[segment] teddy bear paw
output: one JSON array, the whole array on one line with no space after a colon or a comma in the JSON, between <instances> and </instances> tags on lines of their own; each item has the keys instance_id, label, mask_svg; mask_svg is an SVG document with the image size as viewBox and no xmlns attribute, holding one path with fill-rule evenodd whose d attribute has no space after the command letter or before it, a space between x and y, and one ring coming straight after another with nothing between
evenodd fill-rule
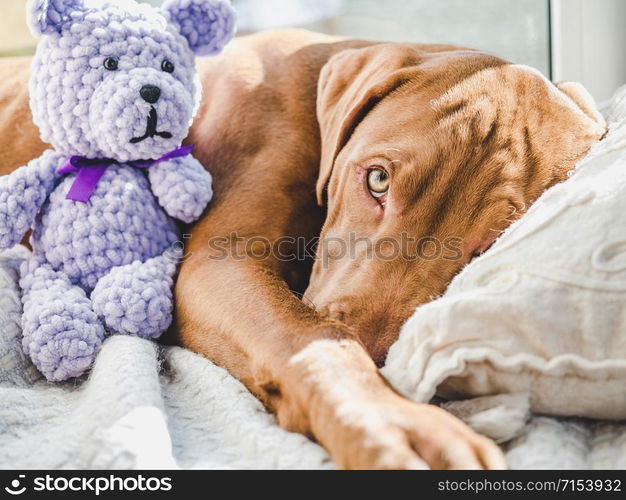
<instances>
[{"instance_id":1,"label":"teddy bear paw","mask_svg":"<svg viewBox=\"0 0 626 500\"><path fill-rule=\"evenodd\" d=\"M173 302L171 287L173 283L171 277L157 266L153 266L151 262L143 263L136 263L113 270L110 274L100 279L93 291L91 297L95 312L112 333L131 335L152 339L159 337L169 326L172 320Z\"/></svg>"},{"instance_id":2,"label":"teddy bear paw","mask_svg":"<svg viewBox=\"0 0 626 500\"><path fill-rule=\"evenodd\" d=\"M29 355L39 370L51 381L61 381L81 376L90 368L101 346L104 335L104 328L92 312L92 318L69 318L59 315L53 315L46 318L41 318L37 327L33 329L28 323L24 325L23 349Z\"/></svg>"}]
</instances>

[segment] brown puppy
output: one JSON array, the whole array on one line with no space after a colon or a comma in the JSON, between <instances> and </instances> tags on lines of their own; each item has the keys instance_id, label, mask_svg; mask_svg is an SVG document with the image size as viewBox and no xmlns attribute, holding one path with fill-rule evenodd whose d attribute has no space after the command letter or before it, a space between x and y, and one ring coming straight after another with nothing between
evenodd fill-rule
<instances>
[{"instance_id":1,"label":"brown puppy","mask_svg":"<svg viewBox=\"0 0 626 500\"><path fill-rule=\"evenodd\" d=\"M475 253L479 253L547 187L565 178L567 171L604 132L593 106L576 86L567 89L579 105L532 70L516 67L487 54L446 46L383 44L344 40L298 31L280 31L239 38L221 57L201 63L205 99L188 140L196 145L195 154L215 176L215 197L205 216L193 229L177 285L177 330L183 344L225 367L274 411L283 427L316 436L342 467L419 467L496 468L505 465L498 448L435 406L412 404L395 393L381 377L370 355L380 362L413 307L441 293L451 278ZM3 174L38 155L43 147L26 116L26 61L0 62L0 164ZM358 246L352 256L333 253L330 243L349 240L351 234L375 243L384 238L409 239L409 253L420 258L373 259ZM328 210L317 261L304 303L292 291L306 288L311 264L284 257L296 253L296 238L312 239L319 234L326 215L316 202L328 199ZM442 246L436 257L422 255L419 245L424 237L434 237Z\"/></svg>"},{"instance_id":2,"label":"brown puppy","mask_svg":"<svg viewBox=\"0 0 626 500\"><path fill-rule=\"evenodd\" d=\"M328 184L328 215L322 233L322 248L329 252L316 261L306 298L330 316L353 326L375 361L382 363L400 327L417 306L439 295L457 272L473 257L485 252L508 225L518 218L547 187L563 180L577 158L604 132L602 117L596 114L588 117L565 95L531 68L507 64L503 61L478 52L458 50L430 53L413 46L389 45L340 53L322 71L318 112L323 135L321 171L317 186L318 200L322 200L324 186ZM594 103L572 83L566 89L590 111ZM362 240L346 256L340 242L354 241L356 236ZM332 255L333 242L338 247L338 258Z\"/></svg>"}]
</instances>

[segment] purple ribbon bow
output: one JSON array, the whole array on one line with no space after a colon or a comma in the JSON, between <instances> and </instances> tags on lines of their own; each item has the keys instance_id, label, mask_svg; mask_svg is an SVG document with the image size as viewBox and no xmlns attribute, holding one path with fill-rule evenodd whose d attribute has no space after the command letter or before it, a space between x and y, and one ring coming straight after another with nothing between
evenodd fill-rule
<instances>
[{"instance_id":1,"label":"purple ribbon bow","mask_svg":"<svg viewBox=\"0 0 626 500\"><path fill-rule=\"evenodd\" d=\"M94 192L99 181L104 174L107 168L111 165L121 163L116 160L107 158L95 159L89 159L82 156L71 156L56 172L60 174L78 173L67 194L65 199L86 203ZM144 169L166 160L189 155L193 148L192 144L184 147L179 147L154 160L141 160L126 162L124 163L136 168Z\"/></svg>"}]
</instances>

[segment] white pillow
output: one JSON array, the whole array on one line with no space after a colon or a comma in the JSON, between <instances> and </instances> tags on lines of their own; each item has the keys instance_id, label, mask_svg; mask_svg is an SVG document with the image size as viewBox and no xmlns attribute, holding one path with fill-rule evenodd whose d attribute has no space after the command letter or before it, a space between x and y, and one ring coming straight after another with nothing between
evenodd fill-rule
<instances>
[{"instance_id":1,"label":"white pillow","mask_svg":"<svg viewBox=\"0 0 626 500\"><path fill-rule=\"evenodd\" d=\"M609 133L586 157L567 181L548 190L522 219L509 228L489 252L469 265L455 278L443 297L419 308L403 328L399 340L392 346L383 373L399 391L416 400L426 402L436 394L451 399L506 393L528 393L533 411L546 414L614 419L626 419L626 91L625 87L617 93L608 110Z\"/></svg>"}]
</instances>

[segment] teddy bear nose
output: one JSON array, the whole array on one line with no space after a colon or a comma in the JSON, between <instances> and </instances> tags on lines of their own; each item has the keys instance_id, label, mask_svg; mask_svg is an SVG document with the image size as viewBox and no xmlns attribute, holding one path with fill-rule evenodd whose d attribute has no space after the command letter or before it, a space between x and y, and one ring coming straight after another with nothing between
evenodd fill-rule
<instances>
[{"instance_id":1,"label":"teddy bear nose","mask_svg":"<svg viewBox=\"0 0 626 500\"><path fill-rule=\"evenodd\" d=\"M143 99L148 103L153 104L157 102L160 96L161 92L160 88L152 85L144 85L140 90L140 94Z\"/></svg>"}]
</instances>

